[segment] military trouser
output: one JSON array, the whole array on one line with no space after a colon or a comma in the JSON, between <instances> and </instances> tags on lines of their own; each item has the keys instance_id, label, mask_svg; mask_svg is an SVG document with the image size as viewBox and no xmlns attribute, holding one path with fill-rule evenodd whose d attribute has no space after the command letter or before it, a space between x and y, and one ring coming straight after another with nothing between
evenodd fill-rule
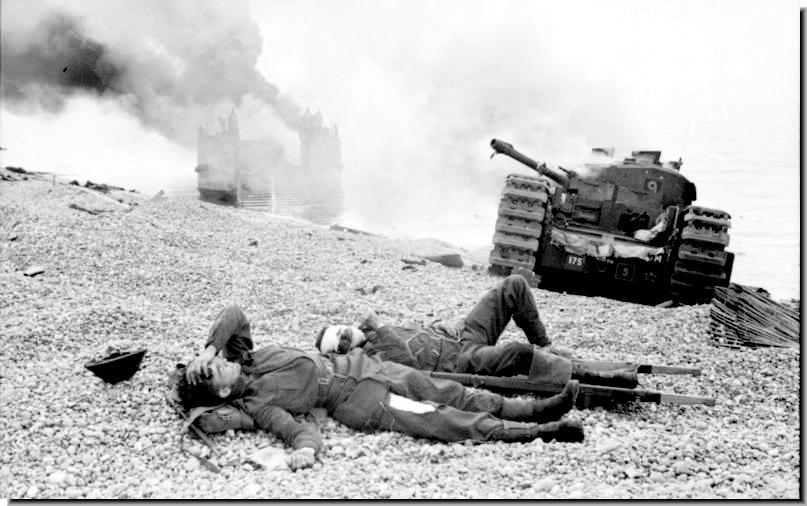
<instances>
[{"instance_id":1,"label":"military trouser","mask_svg":"<svg viewBox=\"0 0 807 506\"><path fill-rule=\"evenodd\" d=\"M546 334L545 328L540 319L533 293L524 278L519 275L511 275L506 278L498 285L482 297L463 320L463 328L460 334L461 341L490 346L495 345L503 332L512 319L523 332L530 343L542 347L551 344Z\"/></svg>"},{"instance_id":2,"label":"military trouser","mask_svg":"<svg viewBox=\"0 0 807 506\"><path fill-rule=\"evenodd\" d=\"M459 366L456 372L496 376L505 376L524 375L535 381L559 384L564 384L571 379L578 379L581 383L626 388L635 388L639 383L635 372L619 370L600 370L596 361L570 360L551 353L536 349L533 345L519 342L509 342L494 346L488 346L473 344L465 344L459 354Z\"/></svg>"},{"instance_id":3,"label":"military trouser","mask_svg":"<svg viewBox=\"0 0 807 506\"><path fill-rule=\"evenodd\" d=\"M534 400L526 398L508 398L486 391L472 391L458 383L429 377L417 370L396 363L379 361L356 350L346 355L332 355L334 371L325 406L336 420L358 430L392 430L418 437L429 438L447 442L465 440L527 440L535 438L541 429L541 424L512 421L500 418L505 412L508 418L518 420L526 419L533 415Z\"/></svg>"},{"instance_id":4,"label":"military trouser","mask_svg":"<svg viewBox=\"0 0 807 506\"><path fill-rule=\"evenodd\" d=\"M350 395L330 414L338 421L352 428L365 431L384 430L400 432L411 436L450 442L467 440L486 441L496 440L525 442L540 437L546 440L582 441L582 428L577 424L564 422L530 423L500 419L487 412L475 412L462 410L452 406L429 401L416 401L390 392L386 385L376 380L368 379L356 383Z\"/></svg>"},{"instance_id":5,"label":"military trouser","mask_svg":"<svg viewBox=\"0 0 807 506\"><path fill-rule=\"evenodd\" d=\"M460 348L456 372L498 376L526 375L537 381L565 384L572 378L572 363L568 359L536 349L550 344L545 328L540 319L533 293L525 279L519 275L510 275L490 291L475 305L460 324ZM517 342L508 342L500 345L496 344L511 318L524 333L529 343Z\"/></svg>"},{"instance_id":6,"label":"military trouser","mask_svg":"<svg viewBox=\"0 0 807 506\"><path fill-rule=\"evenodd\" d=\"M493 375L508 375L528 374L532 360L533 345L542 346L550 344L545 328L539 317L535 300L531 290L525 279L518 275L511 275L482 297L461 322L460 339L462 346L458 359L457 371ZM524 333L530 344L522 343L507 343L500 346L495 345L509 323L512 319Z\"/></svg>"}]
</instances>

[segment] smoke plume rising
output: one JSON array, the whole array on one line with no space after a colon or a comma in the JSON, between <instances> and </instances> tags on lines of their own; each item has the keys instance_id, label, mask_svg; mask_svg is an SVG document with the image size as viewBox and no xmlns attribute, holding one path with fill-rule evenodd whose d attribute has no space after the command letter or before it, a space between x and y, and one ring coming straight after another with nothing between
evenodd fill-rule
<instances>
[{"instance_id":1,"label":"smoke plume rising","mask_svg":"<svg viewBox=\"0 0 807 506\"><path fill-rule=\"evenodd\" d=\"M267 110L259 114L275 117L289 129L298 129L301 125L300 108L257 71L254 67L263 47L260 30L250 15L246 1L207 0L190 2L147 0L132 2L121 0L90 1L84 0L28 2L9 0L2 3L3 20L0 89L5 106L16 113L60 112L71 97L85 95L117 100L125 110L134 115L145 125L180 143L192 145L198 126L211 123L211 111L224 112L248 99L253 108L263 105Z\"/></svg>"},{"instance_id":2,"label":"smoke plume rising","mask_svg":"<svg viewBox=\"0 0 807 506\"><path fill-rule=\"evenodd\" d=\"M320 0L163 1L5 0L0 4L2 27L3 148L8 162L22 150L59 159L75 155L76 136L107 149L110 184L121 171L171 160L164 170L193 177L195 128L216 123L206 110L225 116L237 104L242 132L262 129L260 137L284 135L295 147L299 108L278 90L288 90L303 104L321 107L328 119L338 123L342 145L347 206L359 220L343 225L389 233L393 227L413 236L436 236L462 244L477 237L458 228L458 216L479 223L488 244L504 176L511 171L532 172L504 156L489 159L491 137L501 138L546 165L578 170L593 146L616 147L617 159L635 149L662 149L664 161L683 155L686 176L724 165L722 161L690 159L697 139L708 133L702 123L717 109L722 133L728 120L716 105L749 104L765 108L773 97L798 110L798 65L792 64L798 39L798 19L789 12L793 5L752 0L671 1L575 0L569 2L457 0L400 0L324 2ZM158 143L158 131L184 143L184 152L171 151ZM100 164L96 148L88 148L86 157L73 165ZM61 115L25 115L36 110L62 111ZM717 184L710 193L718 199L727 192ZM93 116L84 117L93 104L102 104ZM695 176L704 199L710 191ZM142 131L129 115L153 130ZM34 140L48 137L48 150ZM148 163L133 162L148 151ZM129 136L143 140L135 150ZM114 139L122 156L112 156Z\"/></svg>"}]
</instances>

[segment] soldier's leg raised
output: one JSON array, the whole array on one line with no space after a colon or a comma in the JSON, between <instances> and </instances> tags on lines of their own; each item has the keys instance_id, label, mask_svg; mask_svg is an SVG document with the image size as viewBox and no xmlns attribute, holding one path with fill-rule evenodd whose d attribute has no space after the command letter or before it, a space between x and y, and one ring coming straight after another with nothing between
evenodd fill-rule
<instances>
[{"instance_id":1,"label":"soldier's leg raised","mask_svg":"<svg viewBox=\"0 0 807 506\"><path fill-rule=\"evenodd\" d=\"M500 376L529 375L533 357L534 346L527 343L512 341L494 346L469 343L465 343L459 354L457 372L464 373Z\"/></svg>"},{"instance_id":2,"label":"soldier's leg raised","mask_svg":"<svg viewBox=\"0 0 807 506\"><path fill-rule=\"evenodd\" d=\"M225 358L232 361L239 360L244 352L249 351L253 346L249 321L241 309L236 304L231 304L222 309L216 317L210 329L207 344L214 344L223 348L225 352Z\"/></svg>"},{"instance_id":3,"label":"soldier's leg raised","mask_svg":"<svg viewBox=\"0 0 807 506\"><path fill-rule=\"evenodd\" d=\"M572 379L577 379L573 374L573 362L570 360L555 354L536 349L532 349L531 362L529 369L528 375L532 380L536 381L559 384L563 384Z\"/></svg>"},{"instance_id":4,"label":"soldier's leg raised","mask_svg":"<svg viewBox=\"0 0 807 506\"><path fill-rule=\"evenodd\" d=\"M479 344L494 345L512 318L522 330L530 343L542 346L550 344L543 324L540 319L533 293L524 278L519 275L511 275L503 280L499 285L489 291L471 310L464 320L464 326L462 338Z\"/></svg>"}]
</instances>

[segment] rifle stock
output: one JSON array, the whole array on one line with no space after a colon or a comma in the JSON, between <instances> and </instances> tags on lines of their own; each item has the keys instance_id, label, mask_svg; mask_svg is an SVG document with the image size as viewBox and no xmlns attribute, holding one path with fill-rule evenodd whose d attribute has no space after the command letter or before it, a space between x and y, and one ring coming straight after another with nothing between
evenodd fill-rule
<instances>
[{"instance_id":1,"label":"rifle stock","mask_svg":"<svg viewBox=\"0 0 807 506\"><path fill-rule=\"evenodd\" d=\"M537 382L523 376L499 377L461 373L425 372L434 378L450 380L472 387L480 387L513 393L531 393L549 397L563 390L564 384ZM606 386L584 384L580 383L580 397L592 396L609 398L613 400L692 405L701 404L709 406L714 406L716 402L714 398L667 393L658 391L638 389L630 389Z\"/></svg>"}]
</instances>

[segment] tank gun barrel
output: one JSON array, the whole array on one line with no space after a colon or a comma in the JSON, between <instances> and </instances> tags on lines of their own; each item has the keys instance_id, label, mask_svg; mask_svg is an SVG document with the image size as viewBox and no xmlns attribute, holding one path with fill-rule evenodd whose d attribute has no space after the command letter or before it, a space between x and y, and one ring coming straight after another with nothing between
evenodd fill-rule
<instances>
[{"instance_id":1,"label":"tank gun barrel","mask_svg":"<svg viewBox=\"0 0 807 506\"><path fill-rule=\"evenodd\" d=\"M545 163L539 163L515 149L512 144L493 138L490 142L491 147L494 151L494 155L498 153L506 155L536 171L540 174L545 176L551 179L563 187L569 187L569 178L565 175L548 168Z\"/></svg>"}]
</instances>

